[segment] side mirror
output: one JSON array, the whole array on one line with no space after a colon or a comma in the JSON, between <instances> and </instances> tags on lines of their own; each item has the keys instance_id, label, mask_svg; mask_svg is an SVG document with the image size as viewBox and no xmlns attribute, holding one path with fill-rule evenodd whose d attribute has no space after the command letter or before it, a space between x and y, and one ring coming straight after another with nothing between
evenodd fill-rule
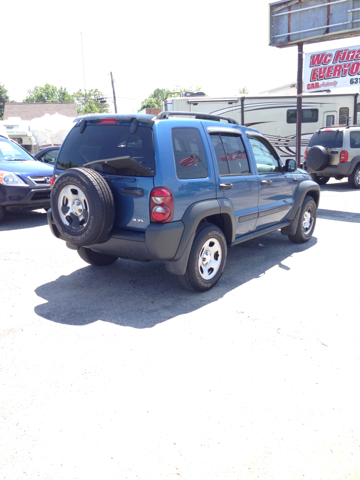
<instances>
[{"instance_id":1,"label":"side mirror","mask_svg":"<svg viewBox=\"0 0 360 480\"><path fill-rule=\"evenodd\" d=\"M291 159L287 159L285 164L285 168L286 172L291 173L291 172L295 172L297 169L297 162L295 160Z\"/></svg>"}]
</instances>

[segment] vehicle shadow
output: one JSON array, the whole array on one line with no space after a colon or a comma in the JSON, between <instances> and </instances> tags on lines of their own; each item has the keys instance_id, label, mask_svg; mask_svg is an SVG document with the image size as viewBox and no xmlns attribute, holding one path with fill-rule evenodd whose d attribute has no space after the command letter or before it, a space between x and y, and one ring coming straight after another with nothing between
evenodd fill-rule
<instances>
[{"instance_id":1,"label":"vehicle shadow","mask_svg":"<svg viewBox=\"0 0 360 480\"><path fill-rule=\"evenodd\" d=\"M356 189L352 188L347 181L333 181L335 182L324 184L326 185L321 185L321 191L337 192L341 191L345 191L349 192L351 191L355 193Z\"/></svg>"},{"instance_id":2,"label":"vehicle shadow","mask_svg":"<svg viewBox=\"0 0 360 480\"><path fill-rule=\"evenodd\" d=\"M44 209L38 209L40 210L28 211L7 211L3 219L0 224L0 231L16 230L20 229L31 228L46 225L47 223L47 215Z\"/></svg>"},{"instance_id":3,"label":"vehicle shadow","mask_svg":"<svg viewBox=\"0 0 360 480\"><path fill-rule=\"evenodd\" d=\"M355 223L360 223L360 213L344 211L327 209L318 209L317 214L318 218L323 218L338 221L350 222Z\"/></svg>"},{"instance_id":4,"label":"vehicle shadow","mask_svg":"<svg viewBox=\"0 0 360 480\"><path fill-rule=\"evenodd\" d=\"M110 266L100 268L88 266L75 271L68 276L61 276L56 280L38 287L34 292L47 302L35 307L36 314L51 321L63 324L77 326L87 325L99 320L139 329L152 327L170 319L196 310L221 298L234 289L262 275L271 268L277 265L285 270L291 270L281 262L296 253L301 252L315 245L317 241L315 236L306 244L293 244L279 232L274 232L263 237L246 242L228 250L227 265L220 281L210 292L194 293L186 290L181 286L177 277L168 273L162 262L141 263L127 260L119 260Z\"/></svg>"}]
</instances>

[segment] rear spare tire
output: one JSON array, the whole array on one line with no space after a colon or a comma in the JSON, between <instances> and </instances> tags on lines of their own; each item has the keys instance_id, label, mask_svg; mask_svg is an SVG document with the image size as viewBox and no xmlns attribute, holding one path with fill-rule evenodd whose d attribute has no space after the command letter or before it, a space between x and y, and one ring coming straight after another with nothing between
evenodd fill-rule
<instances>
[{"instance_id":1,"label":"rear spare tire","mask_svg":"<svg viewBox=\"0 0 360 480\"><path fill-rule=\"evenodd\" d=\"M78 246L85 246L103 242L108 239L114 222L114 201L112 193L109 186L102 176L97 172L90 169L80 168L72 168L60 175L52 188L51 199L51 208L54 221L60 233L69 242Z\"/></svg>"},{"instance_id":2,"label":"rear spare tire","mask_svg":"<svg viewBox=\"0 0 360 480\"><path fill-rule=\"evenodd\" d=\"M312 147L307 151L306 160L306 164L309 170L312 172L320 171L324 169L328 164L329 159L329 155L325 147L318 145Z\"/></svg>"}]
</instances>

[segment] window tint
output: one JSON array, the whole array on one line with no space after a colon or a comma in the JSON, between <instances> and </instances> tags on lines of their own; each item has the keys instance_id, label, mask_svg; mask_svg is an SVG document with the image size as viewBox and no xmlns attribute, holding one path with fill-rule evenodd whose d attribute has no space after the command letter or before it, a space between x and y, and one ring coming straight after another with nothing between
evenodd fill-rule
<instances>
[{"instance_id":1,"label":"window tint","mask_svg":"<svg viewBox=\"0 0 360 480\"><path fill-rule=\"evenodd\" d=\"M58 150L51 150L41 157L41 160L45 163L47 163L54 164L57 156L58 154Z\"/></svg>"},{"instance_id":2,"label":"window tint","mask_svg":"<svg viewBox=\"0 0 360 480\"><path fill-rule=\"evenodd\" d=\"M257 168L259 174L266 173L274 173L281 172L279 161L276 157L275 153L272 151L271 146L267 144L266 140L259 137L254 137L248 136L254 155Z\"/></svg>"},{"instance_id":3,"label":"window tint","mask_svg":"<svg viewBox=\"0 0 360 480\"><path fill-rule=\"evenodd\" d=\"M208 175L207 163L203 143L199 132L197 128L174 128L172 131L172 139L177 178L182 179L206 178Z\"/></svg>"},{"instance_id":4,"label":"window tint","mask_svg":"<svg viewBox=\"0 0 360 480\"><path fill-rule=\"evenodd\" d=\"M130 125L118 124L113 125L92 123L86 126L82 134L79 127L73 128L63 145L57 161L57 168L64 169L75 167L81 167L85 164L102 160L111 159L118 159L118 161L108 165L102 163L94 164L93 168L104 173L109 174L125 176L154 176L155 172L155 162L152 131L149 127L139 126L135 134L130 134Z\"/></svg>"},{"instance_id":5,"label":"window tint","mask_svg":"<svg viewBox=\"0 0 360 480\"><path fill-rule=\"evenodd\" d=\"M312 137L309 142L308 147L319 145L323 146L327 148L341 148L343 143L343 132L338 130L325 131L323 130L315 133Z\"/></svg>"},{"instance_id":6,"label":"window tint","mask_svg":"<svg viewBox=\"0 0 360 480\"><path fill-rule=\"evenodd\" d=\"M248 159L246 153L241 137L238 135L219 135L213 134L211 138L217 161L220 176L227 175L250 175L250 169Z\"/></svg>"},{"instance_id":7,"label":"window tint","mask_svg":"<svg viewBox=\"0 0 360 480\"><path fill-rule=\"evenodd\" d=\"M358 131L354 131L350 132L350 144L351 148L360 148L360 130Z\"/></svg>"},{"instance_id":8,"label":"window tint","mask_svg":"<svg viewBox=\"0 0 360 480\"><path fill-rule=\"evenodd\" d=\"M318 109L302 109L302 118L301 123L314 123L318 122ZM297 110L295 109L289 109L291 110L287 110L287 123L296 123L297 117Z\"/></svg>"}]
</instances>

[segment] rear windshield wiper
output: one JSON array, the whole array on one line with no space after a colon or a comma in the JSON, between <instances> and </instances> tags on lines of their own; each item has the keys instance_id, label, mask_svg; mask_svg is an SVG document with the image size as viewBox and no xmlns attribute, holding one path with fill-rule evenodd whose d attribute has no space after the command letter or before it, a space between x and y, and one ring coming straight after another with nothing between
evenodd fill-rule
<instances>
[{"instance_id":1,"label":"rear windshield wiper","mask_svg":"<svg viewBox=\"0 0 360 480\"><path fill-rule=\"evenodd\" d=\"M98 164L108 165L114 168L119 170L128 169L139 175L149 177L153 176L150 170L138 163L135 159L130 156L120 156L122 157L117 157L106 159L102 159L90 162L83 165L85 167L95 169L94 167Z\"/></svg>"}]
</instances>

